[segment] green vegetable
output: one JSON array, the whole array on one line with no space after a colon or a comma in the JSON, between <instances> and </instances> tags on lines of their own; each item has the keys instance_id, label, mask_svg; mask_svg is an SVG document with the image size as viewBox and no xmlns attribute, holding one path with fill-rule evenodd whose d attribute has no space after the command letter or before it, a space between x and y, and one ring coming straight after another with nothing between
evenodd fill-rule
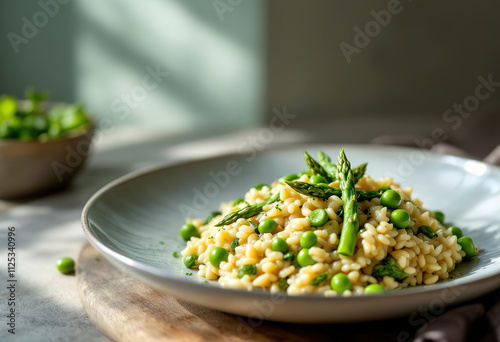
<instances>
[{"instance_id":1,"label":"green vegetable","mask_svg":"<svg viewBox=\"0 0 500 342\"><path fill-rule=\"evenodd\" d=\"M473 241L470 237L466 236L464 236L458 239L458 243L462 248L462 249L465 253L465 259L469 259L475 256L475 245Z\"/></svg>"},{"instance_id":2,"label":"green vegetable","mask_svg":"<svg viewBox=\"0 0 500 342\"><path fill-rule=\"evenodd\" d=\"M331 178L334 182L336 179L337 170L337 166L331 162L331 158L321 151L319 151L318 154L318 159L319 163L328 174Z\"/></svg>"},{"instance_id":3,"label":"green vegetable","mask_svg":"<svg viewBox=\"0 0 500 342\"><path fill-rule=\"evenodd\" d=\"M75 268L75 263L73 259L69 257L62 257L57 260L57 270L62 273L64 274L68 274L74 272Z\"/></svg>"},{"instance_id":4,"label":"green vegetable","mask_svg":"<svg viewBox=\"0 0 500 342\"><path fill-rule=\"evenodd\" d=\"M299 173L299 179L300 177L300 176L307 175L309 177L310 177L314 174L310 171L303 171Z\"/></svg>"},{"instance_id":5,"label":"green vegetable","mask_svg":"<svg viewBox=\"0 0 500 342\"><path fill-rule=\"evenodd\" d=\"M395 228L400 229L402 229L407 228L410 222L410 216L406 210L402 209L396 209L391 213L390 217L391 221L395 227Z\"/></svg>"},{"instance_id":6,"label":"green vegetable","mask_svg":"<svg viewBox=\"0 0 500 342\"><path fill-rule=\"evenodd\" d=\"M374 266L372 270L372 276L376 277L391 276L397 280L401 280L406 277L406 273L402 270L395 259L389 254L386 258Z\"/></svg>"},{"instance_id":7,"label":"green vegetable","mask_svg":"<svg viewBox=\"0 0 500 342\"><path fill-rule=\"evenodd\" d=\"M286 242L283 238L277 237L275 237L272 241L271 248L273 251L277 251L282 253L284 254L288 252L289 248L288 244Z\"/></svg>"},{"instance_id":8,"label":"green vegetable","mask_svg":"<svg viewBox=\"0 0 500 342\"><path fill-rule=\"evenodd\" d=\"M233 206L237 206L239 204L244 202L244 199L242 198L238 198L233 201Z\"/></svg>"},{"instance_id":9,"label":"green vegetable","mask_svg":"<svg viewBox=\"0 0 500 342\"><path fill-rule=\"evenodd\" d=\"M329 186L325 184L314 184L298 181L291 181L293 182L286 181L285 183L291 187L291 188L300 193L312 197L323 198L327 199L332 196L342 197L342 190L339 188ZM357 200L359 201L370 200L374 198L380 198L383 192L377 191L357 190L356 192Z\"/></svg>"},{"instance_id":10,"label":"green vegetable","mask_svg":"<svg viewBox=\"0 0 500 342\"><path fill-rule=\"evenodd\" d=\"M45 141L66 136L78 130L86 130L90 122L89 116L85 113L81 105L77 105L55 106L47 112L43 111L42 103L47 99L47 94L38 92L31 88L26 90L26 97L30 104L25 108L19 108L17 99L11 96L0 96L0 139L12 139Z\"/></svg>"},{"instance_id":11,"label":"green vegetable","mask_svg":"<svg viewBox=\"0 0 500 342\"><path fill-rule=\"evenodd\" d=\"M305 248L309 248L314 246L317 242L317 236L312 231L308 231L304 233L303 233L300 238L300 246Z\"/></svg>"},{"instance_id":12,"label":"green vegetable","mask_svg":"<svg viewBox=\"0 0 500 342\"><path fill-rule=\"evenodd\" d=\"M315 264L316 263L312 258L309 253L309 249L307 248L302 248L299 252L297 256L297 261L299 265L299 266L303 267Z\"/></svg>"},{"instance_id":13,"label":"green vegetable","mask_svg":"<svg viewBox=\"0 0 500 342\"><path fill-rule=\"evenodd\" d=\"M288 289L289 285L287 281L287 278L282 278L281 280L280 278L278 285L279 283L279 287L281 291L286 291Z\"/></svg>"},{"instance_id":14,"label":"green vegetable","mask_svg":"<svg viewBox=\"0 0 500 342\"><path fill-rule=\"evenodd\" d=\"M228 252L225 248L221 247L215 247L211 252L209 256L209 260L211 264L215 267L219 267L219 266L222 261L226 261L228 257Z\"/></svg>"},{"instance_id":15,"label":"green vegetable","mask_svg":"<svg viewBox=\"0 0 500 342\"><path fill-rule=\"evenodd\" d=\"M203 224L204 225L208 224L211 220L217 216L223 214L219 211L215 211L211 213L205 220Z\"/></svg>"},{"instance_id":16,"label":"green vegetable","mask_svg":"<svg viewBox=\"0 0 500 342\"><path fill-rule=\"evenodd\" d=\"M385 190L380 199L382 205L390 209L396 209L401 203L401 197L397 191L393 190Z\"/></svg>"},{"instance_id":17,"label":"green vegetable","mask_svg":"<svg viewBox=\"0 0 500 342\"><path fill-rule=\"evenodd\" d=\"M174 251L172 254L173 257L177 258L179 255L177 251Z\"/></svg>"},{"instance_id":18,"label":"green vegetable","mask_svg":"<svg viewBox=\"0 0 500 342\"><path fill-rule=\"evenodd\" d=\"M327 155L320 151L318 155L319 164L326 170L333 181L337 180L337 165L333 165L330 159ZM367 163L364 163L352 169L354 181L356 184L362 177L366 173Z\"/></svg>"},{"instance_id":19,"label":"green vegetable","mask_svg":"<svg viewBox=\"0 0 500 342\"><path fill-rule=\"evenodd\" d=\"M183 239L187 241L188 241L192 238L190 237L195 237L199 238L201 236L200 235L197 229L194 225L190 223L185 223L187 224L182 225L180 230L180 234Z\"/></svg>"},{"instance_id":20,"label":"green vegetable","mask_svg":"<svg viewBox=\"0 0 500 342\"><path fill-rule=\"evenodd\" d=\"M254 230L256 234L260 234L260 233L258 229L258 225L253 222L249 220L247 221L249 224Z\"/></svg>"},{"instance_id":21,"label":"green vegetable","mask_svg":"<svg viewBox=\"0 0 500 342\"><path fill-rule=\"evenodd\" d=\"M428 237L432 239L433 238L437 236L437 235L433 229L432 228L432 227L425 225L423 225L418 228L418 233L421 233Z\"/></svg>"},{"instance_id":22,"label":"green vegetable","mask_svg":"<svg viewBox=\"0 0 500 342\"><path fill-rule=\"evenodd\" d=\"M295 253L293 251L289 251L291 252L286 253L283 258L286 261L294 261L295 259Z\"/></svg>"},{"instance_id":23,"label":"green vegetable","mask_svg":"<svg viewBox=\"0 0 500 342\"><path fill-rule=\"evenodd\" d=\"M190 254L186 256L185 256L183 260L184 265L188 268L192 268L196 266L196 262L198 258L198 255L194 254Z\"/></svg>"},{"instance_id":24,"label":"green vegetable","mask_svg":"<svg viewBox=\"0 0 500 342\"><path fill-rule=\"evenodd\" d=\"M242 278L245 275L254 275L257 273L257 269L256 265L244 265L238 268L238 278Z\"/></svg>"},{"instance_id":25,"label":"green vegetable","mask_svg":"<svg viewBox=\"0 0 500 342\"><path fill-rule=\"evenodd\" d=\"M366 286L364 290L364 293L368 295L372 294L383 293L385 290L383 286L379 284L370 284Z\"/></svg>"},{"instance_id":26,"label":"green vegetable","mask_svg":"<svg viewBox=\"0 0 500 342\"><path fill-rule=\"evenodd\" d=\"M327 223L329 219L329 217L325 209L314 209L309 216L309 221L311 226L314 227L320 227Z\"/></svg>"},{"instance_id":27,"label":"green vegetable","mask_svg":"<svg viewBox=\"0 0 500 342\"><path fill-rule=\"evenodd\" d=\"M359 226L358 208L354 181L349 161L348 161L343 149L341 149L339 155L337 167L337 177L340 183L340 187L342 191L342 198L344 213L342 228L337 253L344 256L352 257L354 254Z\"/></svg>"},{"instance_id":28,"label":"green vegetable","mask_svg":"<svg viewBox=\"0 0 500 342\"><path fill-rule=\"evenodd\" d=\"M282 177L277 181L280 183L281 183L285 181L292 181L300 177L299 176L297 173L293 173Z\"/></svg>"},{"instance_id":29,"label":"green vegetable","mask_svg":"<svg viewBox=\"0 0 500 342\"><path fill-rule=\"evenodd\" d=\"M236 238L231 242L230 246L232 250L236 250L234 249L239 246L239 238Z\"/></svg>"},{"instance_id":30,"label":"green vegetable","mask_svg":"<svg viewBox=\"0 0 500 342\"><path fill-rule=\"evenodd\" d=\"M311 285L315 286L319 286L322 282L326 281L328 276L327 277L327 273L323 273L319 275L312 280Z\"/></svg>"},{"instance_id":31,"label":"green vegetable","mask_svg":"<svg viewBox=\"0 0 500 342\"><path fill-rule=\"evenodd\" d=\"M323 176L319 175L314 175L310 177L310 184L323 184L327 183L327 181Z\"/></svg>"},{"instance_id":32,"label":"green vegetable","mask_svg":"<svg viewBox=\"0 0 500 342\"><path fill-rule=\"evenodd\" d=\"M345 273L336 273L332 278L330 282L331 288L335 291L340 294L347 290L351 290L351 282Z\"/></svg>"},{"instance_id":33,"label":"green vegetable","mask_svg":"<svg viewBox=\"0 0 500 342\"><path fill-rule=\"evenodd\" d=\"M265 183L259 183L254 186L254 187L256 190L260 190L265 186L270 187Z\"/></svg>"},{"instance_id":34,"label":"green vegetable","mask_svg":"<svg viewBox=\"0 0 500 342\"><path fill-rule=\"evenodd\" d=\"M434 211L434 215L437 220L442 224L444 224L445 216L443 212L439 211Z\"/></svg>"},{"instance_id":35,"label":"green vegetable","mask_svg":"<svg viewBox=\"0 0 500 342\"><path fill-rule=\"evenodd\" d=\"M325 181L322 183L326 183L326 182L330 183L332 180L328 173L323 167L322 165L315 160L306 152L305 153L305 160L310 170L313 175L318 175L323 177ZM313 177L312 175L311 178Z\"/></svg>"},{"instance_id":36,"label":"green vegetable","mask_svg":"<svg viewBox=\"0 0 500 342\"><path fill-rule=\"evenodd\" d=\"M272 233L276 229L277 225L275 221L272 219L270 218L266 218L259 222L258 229L261 234L268 233Z\"/></svg>"},{"instance_id":37,"label":"green vegetable","mask_svg":"<svg viewBox=\"0 0 500 342\"><path fill-rule=\"evenodd\" d=\"M280 193L278 191L275 195L271 196L268 200L251 205L235 211L227 215L219 222L215 226L217 227L231 224L235 222L240 218L247 219L257 215L263 211L263 207L268 204L278 201Z\"/></svg>"},{"instance_id":38,"label":"green vegetable","mask_svg":"<svg viewBox=\"0 0 500 342\"><path fill-rule=\"evenodd\" d=\"M448 228L452 234L457 236L457 238L459 238L463 237L463 233L461 229L455 226L451 226Z\"/></svg>"}]
</instances>

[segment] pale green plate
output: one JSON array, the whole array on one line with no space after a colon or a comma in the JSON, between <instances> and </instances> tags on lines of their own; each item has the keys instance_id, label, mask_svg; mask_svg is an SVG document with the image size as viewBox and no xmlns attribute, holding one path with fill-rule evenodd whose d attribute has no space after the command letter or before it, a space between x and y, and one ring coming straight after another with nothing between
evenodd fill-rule
<instances>
[{"instance_id":1,"label":"pale green plate","mask_svg":"<svg viewBox=\"0 0 500 342\"><path fill-rule=\"evenodd\" d=\"M242 196L253 185L263 182L270 183L281 176L306 169L302 153L306 150L313 156L321 149L335 159L341 146L329 145L323 146L313 145L261 152L254 155L229 155L170 166L161 166L134 173L110 183L95 194L83 208L82 225L89 241L113 264L139 279L176 297L201 305L231 313L278 321L306 323L349 322L380 319L406 315L428 308L442 307L472 299L500 287L500 169L477 161L433 154L413 149L375 146L344 145L347 156L353 165L368 162L368 174L375 178L391 176L403 186L413 186L415 196L422 200L426 208L444 211L447 221L461 227L465 234L471 236L479 247L479 257L460 264L451 279L432 285L389 291L381 295L344 298L326 298L314 295L295 297L283 295L272 295L266 292L222 289L216 282L205 283L204 279L195 274L189 277L181 259L171 255L182 250L184 242L179 235L179 229L187 216L205 217L223 201L229 201Z\"/></svg>"}]
</instances>

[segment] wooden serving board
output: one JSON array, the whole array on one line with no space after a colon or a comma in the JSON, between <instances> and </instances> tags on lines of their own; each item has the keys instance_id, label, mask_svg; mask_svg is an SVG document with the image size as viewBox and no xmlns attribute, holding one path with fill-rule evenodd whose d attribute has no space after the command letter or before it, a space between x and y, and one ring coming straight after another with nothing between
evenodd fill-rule
<instances>
[{"instance_id":1,"label":"wooden serving board","mask_svg":"<svg viewBox=\"0 0 500 342\"><path fill-rule=\"evenodd\" d=\"M83 246L78 258L76 273L78 291L84 308L91 322L107 336L116 341L191 341L328 341L397 341L399 336L408 341L418 327L411 326L408 317L392 320L363 323L318 325L289 324L266 321L262 322L252 321L245 317L228 314L179 300L155 289L124 273L113 266L88 243Z\"/></svg>"}]
</instances>

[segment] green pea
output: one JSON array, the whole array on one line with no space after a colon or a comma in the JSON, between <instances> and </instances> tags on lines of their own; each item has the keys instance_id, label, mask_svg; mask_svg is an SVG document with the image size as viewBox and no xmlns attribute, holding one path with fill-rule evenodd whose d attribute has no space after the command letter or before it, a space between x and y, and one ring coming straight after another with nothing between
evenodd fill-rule
<instances>
[{"instance_id":1,"label":"green pea","mask_svg":"<svg viewBox=\"0 0 500 342\"><path fill-rule=\"evenodd\" d=\"M319 175L314 175L310 177L310 179L309 183L314 184L327 183L327 181L323 176Z\"/></svg>"},{"instance_id":2,"label":"green pea","mask_svg":"<svg viewBox=\"0 0 500 342\"><path fill-rule=\"evenodd\" d=\"M329 217L325 209L316 209L310 213L309 218L310 225L313 227L320 227L327 223L329 219Z\"/></svg>"},{"instance_id":3,"label":"green pea","mask_svg":"<svg viewBox=\"0 0 500 342\"><path fill-rule=\"evenodd\" d=\"M226 261L228 257L228 252L225 248L221 247L215 247L211 252L209 256L209 260L211 264L215 267L219 267L219 266L222 261Z\"/></svg>"},{"instance_id":4,"label":"green pea","mask_svg":"<svg viewBox=\"0 0 500 342\"><path fill-rule=\"evenodd\" d=\"M297 261L299 265L299 266L303 267L315 264L316 263L312 258L309 253L309 249L307 248L302 248L299 252L297 256Z\"/></svg>"},{"instance_id":5,"label":"green pea","mask_svg":"<svg viewBox=\"0 0 500 342\"><path fill-rule=\"evenodd\" d=\"M461 229L455 226L451 226L448 228L452 234L457 236L457 238L459 238L463 237L463 233Z\"/></svg>"},{"instance_id":6,"label":"green pea","mask_svg":"<svg viewBox=\"0 0 500 342\"><path fill-rule=\"evenodd\" d=\"M238 278L242 278L245 275L254 275L257 273L257 269L256 265L244 265L238 268Z\"/></svg>"},{"instance_id":7,"label":"green pea","mask_svg":"<svg viewBox=\"0 0 500 342\"><path fill-rule=\"evenodd\" d=\"M376 191L380 192L384 192L388 190L391 190L391 187L389 186L383 186L381 187Z\"/></svg>"},{"instance_id":8,"label":"green pea","mask_svg":"<svg viewBox=\"0 0 500 342\"><path fill-rule=\"evenodd\" d=\"M293 251L289 251L291 252L286 253L283 258L286 261L294 261L295 259L295 253Z\"/></svg>"},{"instance_id":9,"label":"green pea","mask_svg":"<svg viewBox=\"0 0 500 342\"><path fill-rule=\"evenodd\" d=\"M332 278L330 282L331 288L338 293L342 293L347 290L351 290L351 282L345 273L336 273Z\"/></svg>"},{"instance_id":10,"label":"green pea","mask_svg":"<svg viewBox=\"0 0 500 342\"><path fill-rule=\"evenodd\" d=\"M265 220L260 221L259 226L258 224L258 229L261 234L268 233L273 233L277 226L276 222L272 219L268 218L263 219Z\"/></svg>"},{"instance_id":11,"label":"green pea","mask_svg":"<svg viewBox=\"0 0 500 342\"><path fill-rule=\"evenodd\" d=\"M187 224L182 225L180 230L180 234L183 239L187 241L188 241L192 238L190 237L200 237L200 235L197 229L194 225L190 223L185 223Z\"/></svg>"},{"instance_id":12,"label":"green pea","mask_svg":"<svg viewBox=\"0 0 500 342\"><path fill-rule=\"evenodd\" d=\"M465 236L458 239L458 243L462 248L466 255L465 254L465 259L469 259L475 256L475 245L473 241L470 237L466 236Z\"/></svg>"},{"instance_id":13,"label":"green pea","mask_svg":"<svg viewBox=\"0 0 500 342\"><path fill-rule=\"evenodd\" d=\"M394 210L391 214L391 221L397 229L403 229L405 228L409 225L410 221L410 216L406 210L402 209L396 209L398 210Z\"/></svg>"},{"instance_id":14,"label":"green pea","mask_svg":"<svg viewBox=\"0 0 500 342\"><path fill-rule=\"evenodd\" d=\"M198 258L198 255L194 254L190 254L186 256L185 256L183 260L184 264L187 268L192 268L196 266L196 262Z\"/></svg>"},{"instance_id":15,"label":"green pea","mask_svg":"<svg viewBox=\"0 0 500 342\"><path fill-rule=\"evenodd\" d=\"M386 207L390 209L396 209L401 203L401 197L397 191L393 190L387 190L382 194L381 199L381 204Z\"/></svg>"},{"instance_id":16,"label":"green pea","mask_svg":"<svg viewBox=\"0 0 500 342\"><path fill-rule=\"evenodd\" d=\"M434 211L434 215L437 220L442 224L444 224L445 217L443 212L439 211Z\"/></svg>"},{"instance_id":17,"label":"green pea","mask_svg":"<svg viewBox=\"0 0 500 342\"><path fill-rule=\"evenodd\" d=\"M378 284L370 284L364 288L364 293L368 295L373 294L381 293L385 291L384 287L382 285Z\"/></svg>"},{"instance_id":18,"label":"green pea","mask_svg":"<svg viewBox=\"0 0 500 342\"><path fill-rule=\"evenodd\" d=\"M299 176L297 173L292 173L294 174L291 174L281 177L278 182L281 183L282 183L286 181L291 181L295 180L300 177Z\"/></svg>"},{"instance_id":19,"label":"green pea","mask_svg":"<svg viewBox=\"0 0 500 342\"><path fill-rule=\"evenodd\" d=\"M432 227L425 225L423 225L418 228L418 233L421 233L428 237L432 239L433 238L437 236L437 235Z\"/></svg>"},{"instance_id":20,"label":"green pea","mask_svg":"<svg viewBox=\"0 0 500 342\"><path fill-rule=\"evenodd\" d=\"M233 206L236 206L241 203L245 201L244 200L243 198L238 198L233 201Z\"/></svg>"},{"instance_id":21,"label":"green pea","mask_svg":"<svg viewBox=\"0 0 500 342\"><path fill-rule=\"evenodd\" d=\"M306 176L311 177L313 175L311 171L303 171L299 173L299 176L308 175Z\"/></svg>"},{"instance_id":22,"label":"green pea","mask_svg":"<svg viewBox=\"0 0 500 342\"><path fill-rule=\"evenodd\" d=\"M300 238L300 246L305 248L309 248L314 246L317 242L317 237L315 233L311 231L306 231L308 232L303 233L301 237Z\"/></svg>"},{"instance_id":23,"label":"green pea","mask_svg":"<svg viewBox=\"0 0 500 342\"><path fill-rule=\"evenodd\" d=\"M286 242L283 238L277 237L275 237L272 242L271 246L271 250L280 252L284 254L288 252L289 248L288 244Z\"/></svg>"},{"instance_id":24,"label":"green pea","mask_svg":"<svg viewBox=\"0 0 500 342\"><path fill-rule=\"evenodd\" d=\"M68 274L74 272L75 267L75 263L73 259L69 257L62 257L57 260L57 270L62 273L64 274Z\"/></svg>"},{"instance_id":25,"label":"green pea","mask_svg":"<svg viewBox=\"0 0 500 342\"><path fill-rule=\"evenodd\" d=\"M266 184L264 183L259 183L257 184L253 187L257 190L261 190L264 186L270 187Z\"/></svg>"}]
</instances>

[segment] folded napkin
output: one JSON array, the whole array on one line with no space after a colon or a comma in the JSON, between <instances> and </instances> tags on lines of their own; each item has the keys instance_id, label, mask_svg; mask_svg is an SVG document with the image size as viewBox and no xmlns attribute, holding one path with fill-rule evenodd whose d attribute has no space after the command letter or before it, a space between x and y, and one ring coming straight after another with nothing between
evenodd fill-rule
<instances>
[{"instance_id":1,"label":"folded napkin","mask_svg":"<svg viewBox=\"0 0 500 342\"><path fill-rule=\"evenodd\" d=\"M500 289L483 297L473 302L468 303L452 309L438 316L423 326L416 332L414 342L455 342L476 341L481 342L500 341ZM399 137L383 136L373 140L372 143L377 144L419 147L415 143L417 139L410 137ZM462 150L452 145L445 143L437 143L430 148L430 150L437 153L472 158L472 157ZM500 144L484 159L485 162L500 166Z\"/></svg>"}]
</instances>

